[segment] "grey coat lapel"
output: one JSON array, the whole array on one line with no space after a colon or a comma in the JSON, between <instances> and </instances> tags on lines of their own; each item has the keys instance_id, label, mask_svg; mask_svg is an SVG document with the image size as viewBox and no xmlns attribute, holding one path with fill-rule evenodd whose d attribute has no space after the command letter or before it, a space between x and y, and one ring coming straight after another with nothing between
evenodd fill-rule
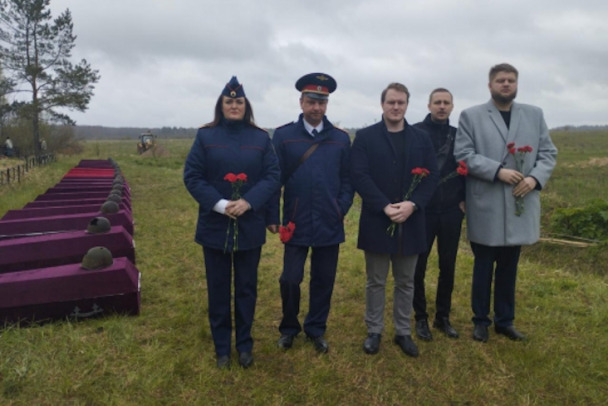
<instances>
[{"instance_id":1,"label":"grey coat lapel","mask_svg":"<svg viewBox=\"0 0 608 406\"><path fill-rule=\"evenodd\" d=\"M511 118L507 140L509 142L515 142L515 135L517 134L519 125L521 120L521 111L520 107L517 103L513 103L511 109Z\"/></svg>"},{"instance_id":2,"label":"grey coat lapel","mask_svg":"<svg viewBox=\"0 0 608 406\"><path fill-rule=\"evenodd\" d=\"M491 100L487 104L489 116L492 121L496 127L503 140L507 141L508 137L509 130L506 125L502 116L496 107Z\"/></svg>"}]
</instances>

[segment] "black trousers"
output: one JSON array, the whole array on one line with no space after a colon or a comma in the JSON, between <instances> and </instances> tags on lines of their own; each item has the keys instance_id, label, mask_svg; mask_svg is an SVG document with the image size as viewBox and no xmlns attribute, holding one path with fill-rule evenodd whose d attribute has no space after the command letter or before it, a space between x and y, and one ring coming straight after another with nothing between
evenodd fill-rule
<instances>
[{"instance_id":1,"label":"black trousers","mask_svg":"<svg viewBox=\"0 0 608 406\"><path fill-rule=\"evenodd\" d=\"M489 317L492 287L492 282L494 278L494 322L496 326L505 327L512 325L515 315L515 292L517 268L521 250L521 246L505 246L493 247L471 242L471 247L475 257L474 261L472 291L472 309L474 315L472 319L474 323L488 326L492 323Z\"/></svg>"},{"instance_id":2,"label":"black trousers","mask_svg":"<svg viewBox=\"0 0 608 406\"><path fill-rule=\"evenodd\" d=\"M325 334L327 321L336 274L339 250L339 244L322 247L305 247L286 244L284 254L284 265L282 274L279 280L282 302L283 317L279 327L280 334L296 335L303 330L298 318L300 307L300 285L303 279L305 262L310 248L312 250L311 261L311 271L309 291L309 310L304 322L304 330L306 335L310 337L317 337Z\"/></svg>"},{"instance_id":3,"label":"black trousers","mask_svg":"<svg viewBox=\"0 0 608 406\"><path fill-rule=\"evenodd\" d=\"M261 251L261 247L254 249L225 254L222 250L203 248L208 294L209 319L213 339L217 356L229 355L231 350L232 324L231 309L232 269L234 268L234 311L236 339L236 348L238 352L251 352L253 345L251 330L253 324L257 294L257 274Z\"/></svg>"},{"instance_id":4,"label":"black trousers","mask_svg":"<svg viewBox=\"0 0 608 406\"><path fill-rule=\"evenodd\" d=\"M434 242L437 238L437 246L439 270L435 304L436 302L436 318L448 318L451 310L451 301L454 283L455 265L464 214L458 209L442 213L426 213L426 229L427 251L419 256L415 271L414 286L414 296L413 305L416 320L428 319L425 285L425 280L428 258Z\"/></svg>"}]
</instances>

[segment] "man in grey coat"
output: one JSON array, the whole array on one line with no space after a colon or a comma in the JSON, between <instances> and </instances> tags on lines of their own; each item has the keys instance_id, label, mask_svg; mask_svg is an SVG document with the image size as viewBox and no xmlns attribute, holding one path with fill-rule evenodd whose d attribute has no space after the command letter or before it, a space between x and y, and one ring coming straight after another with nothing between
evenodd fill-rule
<instances>
[{"instance_id":1,"label":"man in grey coat","mask_svg":"<svg viewBox=\"0 0 608 406\"><path fill-rule=\"evenodd\" d=\"M489 77L490 102L463 110L461 114L455 141L455 159L466 161L468 168L466 183L467 219L467 232L475 258L473 272L472 303L474 330L473 339L485 343L488 339L488 328L493 322L489 319L492 284L494 278L494 321L496 333L504 335L513 340L522 340L526 337L513 326L515 314L515 290L517 269L521 246L537 242L540 232L540 192L547 182L555 166L557 150L552 141L541 108L514 102L517 92L518 71L510 64L500 64L490 68Z\"/></svg>"}]
</instances>

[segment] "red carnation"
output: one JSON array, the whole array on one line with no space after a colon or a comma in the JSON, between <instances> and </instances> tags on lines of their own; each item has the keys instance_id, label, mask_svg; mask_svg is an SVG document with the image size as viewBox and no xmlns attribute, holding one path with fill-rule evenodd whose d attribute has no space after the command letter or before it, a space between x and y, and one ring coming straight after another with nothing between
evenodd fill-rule
<instances>
[{"instance_id":1,"label":"red carnation","mask_svg":"<svg viewBox=\"0 0 608 406\"><path fill-rule=\"evenodd\" d=\"M465 161L462 160L458 162L459 166L458 165L457 169L440 179L438 185L443 183L452 178L456 177L460 175L463 176L467 176L468 174L468 169L467 165Z\"/></svg>"},{"instance_id":2,"label":"red carnation","mask_svg":"<svg viewBox=\"0 0 608 406\"><path fill-rule=\"evenodd\" d=\"M295 230L295 223L294 223L290 221L286 226L279 226L279 234L281 242L285 243L289 241L292 237Z\"/></svg>"},{"instance_id":3,"label":"red carnation","mask_svg":"<svg viewBox=\"0 0 608 406\"><path fill-rule=\"evenodd\" d=\"M413 192L420 182L424 178L430 174L430 172L427 168L417 167L411 170L411 172L414 176L408 190L403 199L403 201L407 201L411 196ZM398 223L392 222L389 226L385 232L392 237L394 234L397 224Z\"/></svg>"},{"instance_id":4,"label":"red carnation","mask_svg":"<svg viewBox=\"0 0 608 406\"><path fill-rule=\"evenodd\" d=\"M468 168L466 162L461 160L460 162L459 160L459 166L456 170L459 175L463 176L467 176L468 174Z\"/></svg>"},{"instance_id":5,"label":"red carnation","mask_svg":"<svg viewBox=\"0 0 608 406\"><path fill-rule=\"evenodd\" d=\"M237 176L233 173L227 173L223 179L231 183L232 191L231 200L235 201L241 199L241 188L246 181L247 183L247 175L244 173L239 173ZM227 252L231 228L233 232L232 241L233 239L233 252L238 251L238 219L234 219L230 218L228 226L226 233L226 237L224 249L224 252Z\"/></svg>"},{"instance_id":6,"label":"red carnation","mask_svg":"<svg viewBox=\"0 0 608 406\"><path fill-rule=\"evenodd\" d=\"M228 181L228 182L232 183L236 182L238 176L233 173L227 173L224 178L224 180Z\"/></svg>"},{"instance_id":7,"label":"red carnation","mask_svg":"<svg viewBox=\"0 0 608 406\"><path fill-rule=\"evenodd\" d=\"M412 169L411 173L414 175L418 175L422 177L425 177L429 175L430 173L428 169L419 167L415 167L417 168Z\"/></svg>"}]
</instances>

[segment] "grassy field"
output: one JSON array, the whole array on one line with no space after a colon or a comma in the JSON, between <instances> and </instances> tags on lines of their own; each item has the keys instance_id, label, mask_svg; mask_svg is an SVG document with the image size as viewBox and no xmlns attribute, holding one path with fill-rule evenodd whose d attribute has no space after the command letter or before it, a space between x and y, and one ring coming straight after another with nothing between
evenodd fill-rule
<instances>
[{"instance_id":1,"label":"grassy field","mask_svg":"<svg viewBox=\"0 0 608 406\"><path fill-rule=\"evenodd\" d=\"M575 248L543 243L524 249L518 281L516 325L531 338L526 343L513 342L492 332L486 345L471 340L470 290L472 255L464 237L458 259L452 321L462 338L453 341L436 332L434 342L418 342L421 355L417 360L404 356L392 342L392 290L389 290L385 334L378 356L365 355L361 348L366 331L363 319L365 277L363 255L356 247L358 199L346 219L347 240L343 245L327 335L330 354L317 356L310 343L299 337L290 351L282 352L276 346L281 310L278 281L281 269L282 248L276 235L269 235L260 264L258 302L254 327L254 367L244 371L234 363L230 371L217 370L207 318L206 289L201 248L193 242L197 207L183 186L182 169L191 140L162 142L169 154L161 158L136 156L134 141L88 142L83 156L61 157L58 162L31 172L23 184L0 188L0 216L10 209L20 208L53 185L81 159L116 159L132 189L137 265L142 274L142 314L136 317L116 316L74 323L66 321L25 328L6 326L0 332L0 405L436 405L604 405L608 395L608 306L606 261L601 262L603 250ZM553 135L561 154L552 180L544 192L544 222L553 208L584 204L590 198L605 195L608 167L600 160L608 155L608 134L584 133L562 133ZM427 295L434 295L436 286L436 257L432 253L427 279ZM307 300L302 301L302 314L307 312ZM429 300L430 313L434 312L433 300ZM305 279L303 297L308 297Z\"/></svg>"}]
</instances>

